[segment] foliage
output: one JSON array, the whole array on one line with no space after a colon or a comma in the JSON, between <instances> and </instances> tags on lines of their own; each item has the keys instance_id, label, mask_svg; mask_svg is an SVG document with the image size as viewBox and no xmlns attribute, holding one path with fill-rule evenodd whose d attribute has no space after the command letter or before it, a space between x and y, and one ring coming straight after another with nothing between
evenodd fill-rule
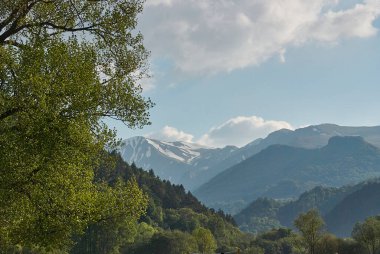
<instances>
[{"instance_id":1,"label":"foliage","mask_svg":"<svg viewBox=\"0 0 380 254\"><path fill-rule=\"evenodd\" d=\"M279 253L284 254L288 254L296 252L297 247L296 240L299 237L289 229L279 228L281 229L273 229L267 232L258 235L254 242L254 246L258 246L263 249L267 253L272 253L276 254Z\"/></svg>"},{"instance_id":2,"label":"foliage","mask_svg":"<svg viewBox=\"0 0 380 254\"><path fill-rule=\"evenodd\" d=\"M369 217L362 223L357 223L354 228L352 233L352 237L363 246L367 249L369 254L375 254L380 248L380 218L373 217Z\"/></svg>"},{"instance_id":3,"label":"foliage","mask_svg":"<svg viewBox=\"0 0 380 254\"><path fill-rule=\"evenodd\" d=\"M338 188L318 186L301 194L298 199L289 201L277 200L266 198L260 198L254 201L234 217L240 229L247 232L258 233L267 231L273 228L286 227L293 227L293 222L300 213L304 213L311 209L317 209L323 217L326 222L327 230L335 234L340 237L349 237L355 223L363 220L367 217L380 213L380 207L377 201L380 197L380 184L379 179L374 178L354 185L349 185Z\"/></svg>"},{"instance_id":4,"label":"foliage","mask_svg":"<svg viewBox=\"0 0 380 254\"><path fill-rule=\"evenodd\" d=\"M279 208L278 217L282 225L287 226L292 226L292 224L295 219L300 213L305 212L311 209L317 209L323 216L335 207L344 197L360 188L358 185L356 186L347 186L339 188L328 187L324 187L318 186L312 189L301 194L297 200L290 202Z\"/></svg>"},{"instance_id":5,"label":"foliage","mask_svg":"<svg viewBox=\"0 0 380 254\"><path fill-rule=\"evenodd\" d=\"M243 254L263 254L265 253L264 249L263 249L259 247L253 246L255 247L250 247L244 250Z\"/></svg>"},{"instance_id":6,"label":"foliage","mask_svg":"<svg viewBox=\"0 0 380 254\"><path fill-rule=\"evenodd\" d=\"M308 252L310 254L315 254L316 252L317 245L323 236L322 229L324 225L324 222L317 210L311 210L307 212L300 214L296 220L295 219L294 223L297 228L301 233L304 240L305 245L307 246Z\"/></svg>"},{"instance_id":7,"label":"foliage","mask_svg":"<svg viewBox=\"0 0 380 254\"><path fill-rule=\"evenodd\" d=\"M282 202L276 201L272 199L264 198L259 198L253 202L239 213L233 217L238 224L240 229L247 232L256 233L264 232L270 230L274 228L280 228L281 225L277 218L279 208L284 205Z\"/></svg>"},{"instance_id":8,"label":"foliage","mask_svg":"<svg viewBox=\"0 0 380 254\"><path fill-rule=\"evenodd\" d=\"M359 189L349 194L330 211L325 215L325 220L329 231L341 237L348 236L354 227L356 222L360 221L364 221L368 217L378 215L380 212L380 205L378 201L380 198L380 182L377 180L373 180L363 184L362 183Z\"/></svg>"},{"instance_id":9,"label":"foliage","mask_svg":"<svg viewBox=\"0 0 380 254\"><path fill-rule=\"evenodd\" d=\"M148 196L148 207L145 214L141 217L138 224L125 226L120 220L108 220L103 223L99 222L89 227L84 236L80 238L78 243L71 252L74 253L112 253L145 253L173 251L178 250L176 246L172 251L169 246L157 244L160 239L168 244L172 244L176 238L185 239L190 238L189 242L195 241L195 251L198 251L198 244L201 245L192 234L202 227L202 233L209 232L211 235L208 242L213 246L213 239L219 248L224 251L234 249L241 244L241 240L244 236L232 223L232 217L220 211L217 212L202 205L190 192L186 192L182 185L174 185L167 181L163 181L154 175L153 171L145 171L132 164L131 166L124 162L118 154L112 154L114 163L109 163L109 161L104 161L100 167L95 172L95 177L96 181L106 181L114 185L119 181L116 180L120 178L124 181L131 181L131 179L135 179L139 186ZM108 252L104 250L107 246L109 246ZM114 246L113 250L110 246Z\"/></svg>"},{"instance_id":10,"label":"foliage","mask_svg":"<svg viewBox=\"0 0 380 254\"><path fill-rule=\"evenodd\" d=\"M331 234L324 234L318 243L318 245L316 248L316 253L319 254L333 254L340 253L339 250L340 243L337 237Z\"/></svg>"},{"instance_id":11,"label":"foliage","mask_svg":"<svg viewBox=\"0 0 380 254\"><path fill-rule=\"evenodd\" d=\"M150 253L159 254L182 254L195 253L198 247L195 239L188 233L176 230L172 231L162 231L154 234L150 240L147 244L138 246L138 248L133 248L124 253L143 254L152 254Z\"/></svg>"},{"instance_id":12,"label":"foliage","mask_svg":"<svg viewBox=\"0 0 380 254\"><path fill-rule=\"evenodd\" d=\"M198 246L198 251L200 251L200 253L212 253L216 251L217 245L215 239L210 230L200 227L197 228L192 231L192 235L196 241Z\"/></svg>"},{"instance_id":13,"label":"foliage","mask_svg":"<svg viewBox=\"0 0 380 254\"><path fill-rule=\"evenodd\" d=\"M94 181L94 168L98 166L104 147L114 145L114 134L102 121L105 116L120 120L130 127L140 127L149 123L148 110L153 104L141 96L141 88L137 82L144 75L147 53L142 44L142 36L134 31L137 15L142 9L142 1L126 0L87 1L77 0L47 1L43 0L0 0L0 187L0 242L2 246L19 244L26 246L66 249L71 245L72 234L80 234L89 223L104 220L113 212L124 210L134 220L141 215L145 202L135 184L112 188L105 183ZM116 207L110 209L106 204L110 201ZM133 199L128 195L136 195Z\"/></svg>"},{"instance_id":14,"label":"foliage","mask_svg":"<svg viewBox=\"0 0 380 254\"><path fill-rule=\"evenodd\" d=\"M134 179L132 179L126 183L122 179L117 179L110 192L107 196L103 196L104 200L100 200L99 205L104 207L100 209L105 212L100 220L90 225L87 229L84 235L71 251L71 253L91 253L95 254L99 253L119 253L121 247L128 243L133 241L137 233L136 222L145 211L147 203L147 199L146 195L142 193Z\"/></svg>"}]
</instances>

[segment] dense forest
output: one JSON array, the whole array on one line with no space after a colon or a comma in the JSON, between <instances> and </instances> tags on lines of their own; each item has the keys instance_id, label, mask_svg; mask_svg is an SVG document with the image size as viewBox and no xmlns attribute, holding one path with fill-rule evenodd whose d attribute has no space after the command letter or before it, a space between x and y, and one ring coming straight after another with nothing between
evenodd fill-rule
<instances>
[{"instance_id":1,"label":"dense forest","mask_svg":"<svg viewBox=\"0 0 380 254\"><path fill-rule=\"evenodd\" d=\"M328 187L316 187L300 195L298 199L294 200L278 200L267 198L260 198L256 200L240 212L233 217L239 226L243 231L255 233L263 232L274 227L283 227L294 228L294 221L300 213L306 212L312 209L317 209L326 222L326 226L329 232L333 233L341 237L349 237L356 223L360 221L364 221L367 217L379 215L380 211L380 207L377 201L380 197L380 179L373 179L354 185L350 185L338 188Z\"/></svg>"},{"instance_id":2,"label":"dense forest","mask_svg":"<svg viewBox=\"0 0 380 254\"><path fill-rule=\"evenodd\" d=\"M351 189L315 189L301 197L298 201L283 202L267 199L260 199L234 218L222 211L208 208L182 186L160 179L152 170L146 171L134 165L127 164L115 150L119 146L116 131L107 124L107 120L115 120L131 128L140 128L150 124L150 109L155 105L149 98L143 97L141 80L150 76L148 69L149 51L144 48L142 34L136 30L139 16L143 9L145 0L63 0L59 1L37 0L0 0L0 253L9 254L21 253L28 254L121 254L153 254L228 253L255 254L331 254L336 253L357 254L378 254L380 247L380 217L376 216L379 187L377 181ZM243 190L249 201L263 193L265 186L259 186L260 179L253 183L247 176L246 166L252 161L260 162L268 180L276 179L278 170L285 169L284 177L276 182L273 190L278 194L287 183L293 160L301 162L292 172L301 183L309 180L310 171L318 176L319 182L341 183L377 175L380 162L380 150L359 137L341 138L331 138L327 147L315 151L276 145L237 165L250 189ZM348 231L343 226L348 221L352 224L351 237L339 238L327 232L337 223L337 232ZM268 152L278 154L269 160L273 168L264 168L264 162L268 157ZM291 194L299 194L307 187L296 184ZM229 191L225 182L212 180L225 191ZM240 179L227 178L230 183L241 185ZM239 229L236 222L245 224L246 233ZM305 165L309 165L309 172L300 175ZM227 196L217 191L222 198L233 199L237 196ZM285 224L281 216L285 213L289 215ZM319 162L322 156L328 164ZM254 191L252 184L262 189ZM354 143L351 149L347 142Z\"/></svg>"},{"instance_id":3,"label":"dense forest","mask_svg":"<svg viewBox=\"0 0 380 254\"><path fill-rule=\"evenodd\" d=\"M352 233L353 238L341 239L327 232L323 219L316 210L301 211L291 224L293 229L282 227L278 224L273 224L265 230L261 227L261 233L252 234L243 232L238 229L234 220L230 215L205 207L189 192L180 185L171 184L170 181L162 180L154 174L153 170L146 171L124 162L118 154L114 153L95 170L96 181L106 180L113 189L120 190L120 186L127 183L136 182L144 194L147 200L144 214L134 223L128 219L129 214L121 213L114 213L111 217L100 220L88 226L84 233L72 236L72 244L68 250L56 249L47 249L41 246L26 246L2 247L2 253L79 253L152 253L156 254L173 253L222 253L271 254L311 253L309 249L311 243L306 240L314 222L317 226L314 233L317 237L313 253L323 254L346 253L358 254L373 253L368 251L369 242L362 239L363 235L378 232L371 236L374 243L380 241L380 219L371 217L361 224L356 224ZM280 209L273 200L265 199L259 199L254 210L257 216L273 216ZM380 247L376 244L375 249Z\"/></svg>"}]
</instances>

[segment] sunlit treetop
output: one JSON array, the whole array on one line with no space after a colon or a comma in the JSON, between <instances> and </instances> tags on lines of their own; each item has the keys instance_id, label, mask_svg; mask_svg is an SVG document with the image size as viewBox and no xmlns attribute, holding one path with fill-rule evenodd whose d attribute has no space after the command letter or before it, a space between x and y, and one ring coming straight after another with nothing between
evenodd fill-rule
<instances>
[{"instance_id":1,"label":"sunlit treetop","mask_svg":"<svg viewBox=\"0 0 380 254\"><path fill-rule=\"evenodd\" d=\"M142 43L142 35L135 30L137 22L137 15L142 11L143 1L137 0L50 0L0 0L0 46L4 48L13 49L13 60L17 61L17 57L19 52L33 48L36 44L47 48L56 42L60 43L73 41L80 46L84 46L88 49L92 50L95 57L95 67L97 74L105 93L108 93L109 98L103 98L108 103L100 102L97 114L101 116L114 118L122 121L130 127L141 127L149 123L149 117L148 110L152 105L151 101L144 98L140 95L142 91L138 83L140 79L147 76L147 66L146 61L148 54Z\"/></svg>"}]
</instances>

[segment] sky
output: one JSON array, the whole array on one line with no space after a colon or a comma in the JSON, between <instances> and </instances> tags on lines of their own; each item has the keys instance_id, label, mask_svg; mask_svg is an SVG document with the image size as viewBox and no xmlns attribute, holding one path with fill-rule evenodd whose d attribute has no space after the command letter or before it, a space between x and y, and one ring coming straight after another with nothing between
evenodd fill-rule
<instances>
[{"instance_id":1,"label":"sky","mask_svg":"<svg viewBox=\"0 0 380 254\"><path fill-rule=\"evenodd\" d=\"M380 0L236 0L147 0L143 13L139 17L137 29L143 34L145 47L151 52L149 61L151 78L140 82L144 89L143 95L150 98L157 105L150 111L152 124L141 129L129 129L121 123L110 121L109 125L117 128L119 137L124 139L139 135L169 141L180 140L215 147L230 145L242 146L258 138L264 137L271 132L282 128L293 129L315 124L328 123L350 126L369 126L380 125Z\"/></svg>"}]
</instances>

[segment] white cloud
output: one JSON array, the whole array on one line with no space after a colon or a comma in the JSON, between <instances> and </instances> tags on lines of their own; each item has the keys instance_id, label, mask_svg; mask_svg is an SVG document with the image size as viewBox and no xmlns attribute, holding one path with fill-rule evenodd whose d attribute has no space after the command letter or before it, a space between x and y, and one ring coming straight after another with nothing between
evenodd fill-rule
<instances>
[{"instance_id":1,"label":"white cloud","mask_svg":"<svg viewBox=\"0 0 380 254\"><path fill-rule=\"evenodd\" d=\"M213 147L223 147L227 145L234 145L240 147L245 145L248 143L253 141L258 138L264 138L271 132L281 129L294 129L291 124L284 121L268 120L264 120L263 118L255 116L239 116L228 120L218 126L212 128L206 133L196 140L193 135L173 127L167 126L156 132L152 132L145 135L145 137L165 141L183 141L191 143L197 143L204 146Z\"/></svg>"},{"instance_id":2,"label":"white cloud","mask_svg":"<svg viewBox=\"0 0 380 254\"><path fill-rule=\"evenodd\" d=\"M309 42L336 43L343 39L352 38L365 38L375 35L378 31L372 24L380 16L380 0L366 0L344 10L336 10L339 6L337 0L239 0L217 0L213 1L191 0L149 0L139 23L148 49L152 51L153 58L161 58L173 60L176 69L186 73L213 73L232 70L262 63L274 56L278 56L281 62L285 61L285 51L290 46L299 46Z\"/></svg>"},{"instance_id":3,"label":"white cloud","mask_svg":"<svg viewBox=\"0 0 380 254\"><path fill-rule=\"evenodd\" d=\"M149 6L157 6L162 5L171 6L172 2L172 0L150 0L148 1L147 1L146 5Z\"/></svg>"},{"instance_id":4,"label":"white cloud","mask_svg":"<svg viewBox=\"0 0 380 254\"><path fill-rule=\"evenodd\" d=\"M240 147L258 138L264 138L270 133L277 130L282 129L293 129L293 127L288 123L284 121L266 120L260 117L254 116L247 117L243 116L239 116L231 119L220 125L211 129L211 130L200 138L197 143L208 146L221 147L228 145L235 145Z\"/></svg>"},{"instance_id":5,"label":"white cloud","mask_svg":"<svg viewBox=\"0 0 380 254\"><path fill-rule=\"evenodd\" d=\"M143 92L147 92L152 90L156 88L155 79L153 76L151 77L144 78L138 83L140 83L143 90Z\"/></svg>"},{"instance_id":6,"label":"white cloud","mask_svg":"<svg viewBox=\"0 0 380 254\"><path fill-rule=\"evenodd\" d=\"M193 135L184 132L173 127L167 126L166 126L159 131L150 133L146 135L145 136L145 137L165 141L178 141L193 142Z\"/></svg>"},{"instance_id":7,"label":"white cloud","mask_svg":"<svg viewBox=\"0 0 380 254\"><path fill-rule=\"evenodd\" d=\"M318 24L314 24L310 27L313 32L310 37L318 41L335 42L342 38L348 38L352 37L363 38L373 36L377 33L377 29L372 25L373 21L380 15L380 1L369 1L365 4L357 4L351 9L335 12L330 11L321 16Z\"/></svg>"}]
</instances>

